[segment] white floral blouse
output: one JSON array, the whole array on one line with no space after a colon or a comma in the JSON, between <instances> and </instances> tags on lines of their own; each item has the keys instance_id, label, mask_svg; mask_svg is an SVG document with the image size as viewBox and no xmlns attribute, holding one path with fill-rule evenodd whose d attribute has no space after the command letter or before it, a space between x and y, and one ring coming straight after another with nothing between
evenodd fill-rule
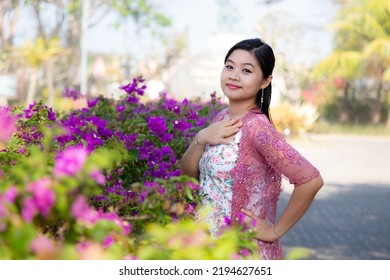
<instances>
[{"instance_id":1,"label":"white floral blouse","mask_svg":"<svg viewBox=\"0 0 390 280\"><path fill-rule=\"evenodd\" d=\"M201 188L200 192L203 196L202 203L204 207L209 208L210 212L206 215L206 221L209 226L212 236L216 236L224 221L224 217L230 218L231 214L233 179L229 172L236 164L238 156L238 148L241 136L241 130L234 137L231 145L221 144L213 146L209 145L206 145L205 150L199 162L199 167L200 175L199 179Z\"/></svg>"}]
</instances>

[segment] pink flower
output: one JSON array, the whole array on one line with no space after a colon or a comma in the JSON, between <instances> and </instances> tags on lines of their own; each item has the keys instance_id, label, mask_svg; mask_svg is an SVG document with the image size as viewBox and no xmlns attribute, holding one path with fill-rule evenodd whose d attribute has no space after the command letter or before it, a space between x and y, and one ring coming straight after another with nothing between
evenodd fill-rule
<instances>
[{"instance_id":1,"label":"pink flower","mask_svg":"<svg viewBox=\"0 0 390 280\"><path fill-rule=\"evenodd\" d=\"M4 199L6 202L13 203L18 194L18 191L16 187L15 186L11 186L11 187L7 189L7 190L4 194Z\"/></svg>"},{"instance_id":2,"label":"pink flower","mask_svg":"<svg viewBox=\"0 0 390 280\"><path fill-rule=\"evenodd\" d=\"M46 260L56 259L57 251L57 249L53 241L46 237L42 236L38 237L33 240L32 241L30 245L30 251L35 254L39 258L37 259Z\"/></svg>"},{"instance_id":3,"label":"pink flower","mask_svg":"<svg viewBox=\"0 0 390 280\"><path fill-rule=\"evenodd\" d=\"M71 213L73 217L81 221L83 221L89 223L95 223L99 218L99 214L97 211L90 207L85 196L83 195L79 195L75 200L71 207Z\"/></svg>"},{"instance_id":4,"label":"pink flower","mask_svg":"<svg viewBox=\"0 0 390 280\"><path fill-rule=\"evenodd\" d=\"M218 178L223 179L227 179L228 177L226 173L227 172L217 171L217 174Z\"/></svg>"},{"instance_id":5,"label":"pink flower","mask_svg":"<svg viewBox=\"0 0 390 280\"><path fill-rule=\"evenodd\" d=\"M35 205L36 208L42 216L46 217L49 213L54 204L56 199L55 194L50 188L51 184L51 180L47 178L44 178L30 184L25 188L33 193L33 201Z\"/></svg>"},{"instance_id":6,"label":"pink flower","mask_svg":"<svg viewBox=\"0 0 390 280\"><path fill-rule=\"evenodd\" d=\"M80 146L70 146L63 151L59 152L55 160L54 175L59 177L64 176L73 176L82 169L87 158L87 151L84 147Z\"/></svg>"},{"instance_id":7,"label":"pink flower","mask_svg":"<svg viewBox=\"0 0 390 280\"><path fill-rule=\"evenodd\" d=\"M212 157L212 162L215 163L219 163L221 160L220 156L218 155Z\"/></svg>"},{"instance_id":8,"label":"pink flower","mask_svg":"<svg viewBox=\"0 0 390 280\"><path fill-rule=\"evenodd\" d=\"M22 217L25 221L30 222L32 222L32 220L34 217L36 213L36 208L32 198L24 198L23 203L22 213Z\"/></svg>"},{"instance_id":9,"label":"pink flower","mask_svg":"<svg viewBox=\"0 0 390 280\"><path fill-rule=\"evenodd\" d=\"M92 170L90 174L91 176L98 184L103 185L106 183L106 179L104 175L98 170L94 170L93 172Z\"/></svg>"},{"instance_id":10,"label":"pink flower","mask_svg":"<svg viewBox=\"0 0 390 280\"><path fill-rule=\"evenodd\" d=\"M245 224L245 216L246 218L245 213L244 215L241 211L237 213L237 218L236 218L239 223L243 225Z\"/></svg>"},{"instance_id":11,"label":"pink flower","mask_svg":"<svg viewBox=\"0 0 390 280\"><path fill-rule=\"evenodd\" d=\"M0 107L0 142L7 142L15 131L16 129L15 121L13 117L9 114L9 108L7 107Z\"/></svg>"},{"instance_id":12,"label":"pink flower","mask_svg":"<svg viewBox=\"0 0 390 280\"><path fill-rule=\"evenodd\" d=\"M56 199L55 194L50 188L51 182L49 178L44 178L30 184L25 188L32 193L32 197L25 197L23 201L22 216L25 221L31 222L35 215L38 213L45 217L49 214L51 210L54 205Z\"/></svg>"},{"instance_id":13,"label":"pink flower","mask_svg":"<svg viewBox=\"0 0 390 280\"><path fill-rule=\"evenodd\" d=\"M106 212L108 213L104 213L102 217L106 219L114 222L119 225L122 229L122 231L124 235L128 235L130 233L131 229L131 225L126 221L124 221L118 217L116 213Z\"/></svg>"},{"instance_id":14,"label":"pink flower","mask_svg":"<svg viewBox=\"0 0 390 280\"><path fill-rule=\"evenodd\" d=\"M103 248L107 248L111 246L114 242L114 237L111 235L110 235L106 237L105 238L103 241Z\"/></svg>"}]
</instances>

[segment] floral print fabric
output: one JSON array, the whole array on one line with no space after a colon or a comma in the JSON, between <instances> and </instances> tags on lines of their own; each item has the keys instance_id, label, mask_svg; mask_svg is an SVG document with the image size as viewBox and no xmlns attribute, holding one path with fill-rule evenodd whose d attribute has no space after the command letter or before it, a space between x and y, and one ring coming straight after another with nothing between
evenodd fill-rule
<instances>
[{"instance_id":1,"label":"floral print fabric","mask_svg":"<svg viewBox=\"0 0 390 280\"><path fill-rule=\"evenodd\" d=\"M241 130L234 137L231 145L220 144L215 146L207 145L199 163L201 193L203 196L202 204L207 208L212 209L207 215L206 220L210 228L210 232L212 236L216 236L224 220L224 217L231 217L231 210L233 186L234 182L230 172L232 168L236 165L238 154L238 145L241 135Z\"/></svg>"}]
</instances>

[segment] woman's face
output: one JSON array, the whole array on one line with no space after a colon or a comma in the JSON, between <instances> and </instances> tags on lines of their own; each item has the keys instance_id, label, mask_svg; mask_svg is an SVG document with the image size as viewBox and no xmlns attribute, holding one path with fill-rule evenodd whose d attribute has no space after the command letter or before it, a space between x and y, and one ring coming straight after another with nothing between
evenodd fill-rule
<instances>
[{"instance_id":1,"label":"woman's face","mask_svg":"<svg viewBox=\"0 0 390 280\"><path fill-rule=\"evenodd\" d=\"M256 59L252 53L245 50L237 49L231 53L225 64L221 74L221 87L224 94L228 97L230 102L240 102L238 101L253 102L255 105L256 96L259 90L267 85L267 80L263 78L263 73Z\"/></svg>"}]
</instances>

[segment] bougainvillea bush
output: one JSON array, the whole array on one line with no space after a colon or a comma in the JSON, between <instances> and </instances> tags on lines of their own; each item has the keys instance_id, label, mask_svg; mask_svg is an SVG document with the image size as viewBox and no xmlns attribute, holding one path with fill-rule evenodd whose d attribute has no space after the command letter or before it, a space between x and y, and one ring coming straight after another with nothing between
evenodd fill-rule
<instances>
[{"instance_id":1,"label":"bougainvillea bush","mask_svg":"<svg viewBox=\"0 0 390 280\"><path fill-rule=\"evenodd\" d=\"M257 256L252 234L243 220L241 226L231 227L227 218L225 227L217 238L212 238L201 218L199 187L196 180L180 175L178 162L196 132L208 123L224 105L211 94L210 101L194 100L174 100L164 93L156 100L141 103L140 99L146 88L142 79L136 77L131 83L121 86L122 96L116 99L101 97L88 100L84 108L63 112L47 107L42 101L31 104L26 108L19 106L0 108L0 259L236 259L251 259ZM69 100L81 98L77 91L67 88L63 96Z\"/></svg>"}]
</instances>

